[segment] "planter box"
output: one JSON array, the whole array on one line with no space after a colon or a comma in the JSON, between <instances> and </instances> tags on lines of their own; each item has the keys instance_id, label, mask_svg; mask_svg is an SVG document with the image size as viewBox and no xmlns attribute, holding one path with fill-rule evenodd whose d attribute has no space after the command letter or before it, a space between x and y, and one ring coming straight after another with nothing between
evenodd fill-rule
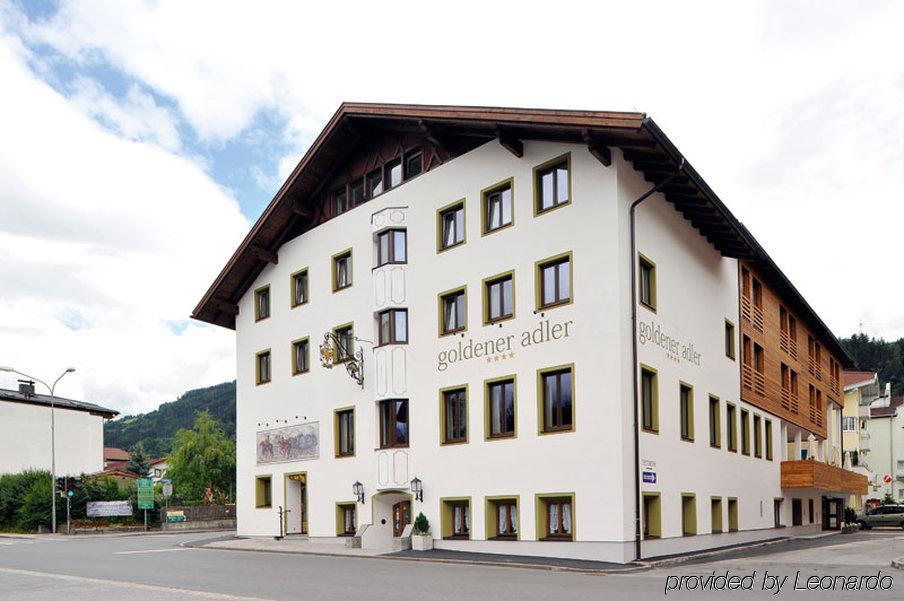
<instances>
[{"instance_id":1,"label":"planter box","mask_svg":"<svg viewBox=\"0 0 904 601\"><path fill-rule=\"evenodd\" d=\"M415 551L428 551L433 549L433 539L431 535L411 535L411 548Z\"/></svg>"}]
</instances>

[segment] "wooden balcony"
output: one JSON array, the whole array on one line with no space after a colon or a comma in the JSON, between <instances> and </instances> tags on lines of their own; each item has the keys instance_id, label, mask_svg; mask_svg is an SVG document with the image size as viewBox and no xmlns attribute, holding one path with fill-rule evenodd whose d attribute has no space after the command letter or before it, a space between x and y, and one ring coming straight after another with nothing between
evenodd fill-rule
<instances>
[{"instance_id":1,"label":"wooden balcony","mask_svg":"<svg viewBox=\"0 0 904 601\"><path fill-rule=\"evenodd\" d=\"M860 495L867 494L869 481L866 476L812 459L807 460L785 461L781 462L781 489L814 489Z\"/></svg>"}]
</instances>

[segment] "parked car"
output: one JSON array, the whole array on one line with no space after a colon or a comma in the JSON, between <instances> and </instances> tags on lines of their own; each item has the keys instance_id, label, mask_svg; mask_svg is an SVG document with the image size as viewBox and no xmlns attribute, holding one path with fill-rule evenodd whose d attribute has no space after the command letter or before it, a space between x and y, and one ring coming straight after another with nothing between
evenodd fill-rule
<instances>
[{"instance_id":1,"label":"parked car","mask_svg":"<svg viewBox=\"0 0 904 601\"><path fill-rule=\"evenodd\" d=\"M868 510L857 518L857 522L862 529L869 529L875 526L891 526L904 528L904 506L898 505L885 505L874 509Z\"/></svg>"}]
</instances>

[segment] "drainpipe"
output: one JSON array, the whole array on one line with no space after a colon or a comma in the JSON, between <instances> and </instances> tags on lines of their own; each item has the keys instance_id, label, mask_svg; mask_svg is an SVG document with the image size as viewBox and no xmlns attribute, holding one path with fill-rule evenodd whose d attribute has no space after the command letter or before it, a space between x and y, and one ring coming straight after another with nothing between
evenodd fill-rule
<instances>
[{"instance_id":1,"label":"drainpipe","mask_svg":"<svg viewBox=\"0 0 904 601\"><path fill-rule=\"evenodd\" d=\"M633 420L634 471L635 489L635 559L640 560L642 556L642 550L641 505L642 501L640 467L640 440L638 378L637 313L636 224L635 210L637 206L666 185L682 173L686 160L681 155L677 171L663 180L630 204L630 255L629 259L631 278L632 362Z\"/></svg>"}]
</instances>

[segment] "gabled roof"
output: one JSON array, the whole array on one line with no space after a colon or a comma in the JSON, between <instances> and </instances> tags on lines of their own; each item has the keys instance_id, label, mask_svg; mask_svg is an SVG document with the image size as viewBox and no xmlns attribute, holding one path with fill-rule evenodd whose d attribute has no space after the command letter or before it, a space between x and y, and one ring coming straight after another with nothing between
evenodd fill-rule
<instances>
[{"instance_id":1,"label":"gabled roof","mask_svg":"<svg viewBox=\"0 0 904 601\"><path fill-rule=\"evenodd\" d=\"M122 449L114 447L104 447L104 459L108 461L130 461L130 454L126 451Z\"/></svg>"},{"instance_id":2,"label":"gabled roof","mask_svg":"<svg viewBox=\"0 0 904 601\"><path fill-rule=\"evenodd\" d=\"M193 311L192 318L234 329L238 302L291 232L303 231L326 179L338 163L344 160L363 137L381 132L418 131L451 148L455 140L467 138L470 144L497 139L518 157L522 140L552 140L584 144L605 165L611 161L610 148L617 147L649 183L669 182L660 189L667 199L722 255L749 261L848 368L854 363L825 324L771 258L652 120L643 113L391 104L343 103L321 132Z\"/></svg>"},{"instance_id":3,"label":"gabled roof","mask_svg":"<svg viewBox=\"0 0 904 601\"><path fill-rule=\"evenodd\" d=\"M888 407L875 407L870 409L870 418L885 417L891 417L895 415L899 407L904 406L904 396L891 397Z\"/></svg>"},{"instance_id":4,"label":"gabled roof","mask_svg":"<svg viewBox=\"0 0 904 601\"><path fill-rule=\"evenodd\" d=\"M878 373L873 371L844 370L844 385L846 389L850 387L857 387L866 384L870 384L874 382L878 383Z\"/></svg>"},{"instance_id":5,"label":"gabled roof","mask_svg":"<svg viewBox=\"0 0 904 601\"><path fill-rule=\"evenodd\" d=\"M75 410L87 412L110 420L120 412L90 403L54 396L52 400L53 406L57 408ZM4 401L35 405L51 407L51 398L49 395L37 394L26 394L17 390L0 389L0 401Z\"/></svg>"}]
</instances>

